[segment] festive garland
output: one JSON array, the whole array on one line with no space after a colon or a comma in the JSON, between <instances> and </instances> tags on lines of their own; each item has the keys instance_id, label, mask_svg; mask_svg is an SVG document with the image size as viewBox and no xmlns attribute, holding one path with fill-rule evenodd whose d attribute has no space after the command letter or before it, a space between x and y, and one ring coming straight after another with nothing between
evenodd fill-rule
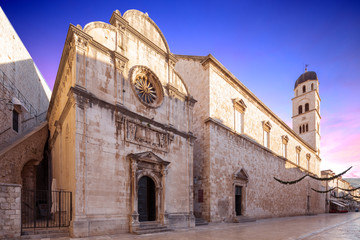
<instances>
[{"instance_id":1,"label":"festive garland","mask_svg":"<svg viewBox=\"0 0 360 240\"><path fill-rule=\"evenodd\" d=\"M343 172L333 176L334 177L326 178L321 178L307 174L300 178L296 180L292 181L283 181L275 177L273 178L277 181L283 184L289 185L298 183L299 182L304 179L304 178L308 176L316 180L323 181L329 181L335 179L349 171L352 167L352 166Z\"/></svg>"},{"instance_id":2,"label":"festive garland","mask_svg":"<svg viewBox=\"0 0 360 240\"><path fill-rule=\"evenodd\" d=\"M359 189L360 189L360 187L359 187L352 189L345 189L338 187L337 188L341 190L350 192L355 191Z\"/></svg>"},{"instance_id":3,"label":"festive garland","mask_svg":"<svg viewBox=\"0 0 360 240\"><path fill-rule=\"evenodd\" d=\"M283 181L279 179L278 180L275 176L274 178L275 180L283 184L285 184L289 185L297 183L304 179L307 175L304 175L304 176L294 181Z\"/></svg>"},{"instance_id":4,"label":"festive garland","mask_svg":"<svg viewBox=\"0 0 360 240\"><path fill-rule=\"evenodd\" d=\"M349 171L352 167L352 166L350 167L346 170L343 172L333 176L334 177L326 178L319 178L315 176L309 175L308 176L316 180L325 181L329 181L335 179Z\"/></svg>"},{"instance_id":5,"label":"festive garland","mask_svg":"<svg viewBox=\"0 0 360 240\"><path fill-rule=\"evenodd\" d=\"M355 196L351 194L348 194L354 198L360 199L360 196Z\"/></svg>"},{"instance_id":6,"label":"festive garland","mask_svg":"<svg viewBox=\"0 0 360 240\"><path fill-rule=\"evenodd\" d=\"M350 197L350 196L354 198L360 199L360 196L355 196L349 193L349 194L346 195L341 197L331 196L334 198L340 198L350 200L352 200L346 197ZM310 188L314 191L320 193L327 193L336 189L337 188L347 191L345 190L347 189L343 189L338 187L333 187L335 188L332 188L326 191L320 191L313 188Z\"/></svg>"},{"instance_id":7,"label":"festive garland","mask_svg":"<svg viewBox=\"0 0 360 240\"><path fill-rule=\"evenodd\" d=\"M336 189L336 187L335 187L333 188L332 188L326 191L323 191L317 190L313 188L310 188L314 191L320 193L327 193L331 191Z\"/></svg>"}]
</instances>

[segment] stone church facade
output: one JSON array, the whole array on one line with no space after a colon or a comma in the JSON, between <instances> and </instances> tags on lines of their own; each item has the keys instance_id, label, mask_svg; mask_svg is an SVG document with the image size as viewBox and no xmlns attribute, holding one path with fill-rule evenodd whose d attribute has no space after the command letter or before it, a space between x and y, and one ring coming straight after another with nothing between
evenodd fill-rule
<instances>
[{"instance_id":1,"label":"stone church facade","mask_svg":"<svg viewBox=\"0 0 360 240\"><path fill-rule=\"evenodd\" d=\"M192 119L193 107L196 101L190 94L186 84L174 68L177 59L170 51L165 39L161 32L155 24L147 15L135 10L129 10L122 17L118 11L114 11L109 24L98 22L89 23L83 28L70 25L48 113L48 118L50 133L49 146L51 150L53 170L53 190L65 189L73 192L73 216L71 231L73 236L84 236L124 232L138 232L142 230L144 222L154 222L160 226L169 228L194 227L193 204L193 143L195 138L192 132Z\"/></svg>"}]
</instances>

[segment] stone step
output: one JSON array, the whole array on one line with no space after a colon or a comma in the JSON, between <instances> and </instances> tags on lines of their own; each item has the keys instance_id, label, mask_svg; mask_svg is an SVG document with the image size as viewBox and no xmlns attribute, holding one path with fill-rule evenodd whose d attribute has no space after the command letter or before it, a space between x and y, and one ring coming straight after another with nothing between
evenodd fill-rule
<instances>
[{"instance_id":1,"label":"stone step","mask_svg":"<svg viewBox=\"0 0 360 240\"><path fill-rule=\"evenodd\" d=\"M208 224L208 222L201 218L195 218L195 226L209 225Z\"/></svg>"},{"instance_id":2,"label":"stone step","mask_svg":"<svg viewBox=\"0 0 360 240\"><path fill-rule=\"evenodd\" d=\"M21 239L35 239L52 238L56 238L69 237L69 232L68 228L50 228L46 229L42 228L40 229L23 229Z\"/></svg>"},{"instance_id":3,"label":"stone step","mask_svg":"<svg viewBox=\"0 0 360 240\"><path fill-rule=\"evenodd\" d=\"M139 235L146 234L154 233L163 232L172 231L172 230L166 227L164 228L155 228L143 229L139 229L135 231L134 232L134 233Z\"/></svg>"},{"instance_id":4,"label":"stone step","mask_svg":"<svg viewBox=\"0 0 360 240\"><path fill-rule=\"evenodd\" d=\"M160 232L171 231L167 226L162 225L158 223L150 222L141 222L139 228L134 231L135 234L144 234Z\"/></svg>"},{"instance_id":5,"label":"stone step","mask_svg":"<svg viewBox=\"0 0 360 240\"><path fill-rule=\"evenodd\" d=\"M256 220L257 219L247 217L245 216L238 216L237 218L236 216L235 222L240 223L251 222L255 222Z\"/></svg>"}]
</instances>

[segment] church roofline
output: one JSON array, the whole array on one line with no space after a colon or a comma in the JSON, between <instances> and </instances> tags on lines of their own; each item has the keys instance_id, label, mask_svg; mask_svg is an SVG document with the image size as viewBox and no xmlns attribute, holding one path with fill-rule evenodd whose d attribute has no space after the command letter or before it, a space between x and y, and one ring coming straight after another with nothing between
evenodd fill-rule
<instances>
[{"instance_id":1,"label":"church roofline","mask_svg":"<svg viewBox=\"0 0 360 240\"><path fill-rule=\"evenodd\" d=\"M284 127L288 133L292 135L295 139L303 144L307 147L315 154L316 150L307 143L292 129L273 112L259 99L239 80L223 65L211 54L205 56L180 55L174 55L179 58L192 59L199 61L204 67L207 63L211 63L221 70L234 84L242 89L249 96L255 101L268 113Z\"/></svg>"}]
</instances>

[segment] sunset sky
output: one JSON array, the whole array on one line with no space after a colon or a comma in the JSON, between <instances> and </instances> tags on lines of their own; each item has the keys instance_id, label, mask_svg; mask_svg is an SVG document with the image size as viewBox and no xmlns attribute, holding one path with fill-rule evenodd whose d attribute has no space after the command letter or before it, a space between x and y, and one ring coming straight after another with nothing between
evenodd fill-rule
<instances>
[{"instance_id":1,"label":"sunset sky","mask_svg":"<svg viewBox=\"0 0 360 240\"><path fill-rule=\"evenodd\" d=\"M70 1L2 0L0 4L52 90L56 75L69 24L85 26L88 22L97 21L109 22L112 12L117 9L123 14L126 10L135 9L148 13L162 31L173 53L177 54L200 55L212 54L274 112L290 126L292 125L292 99L295 80L304 72L304 65L309 64L309 70L317 73L320 84L321 110L321 154L322 162L321 169L331 169L338 174L352 165L354 167L345 177L360 177L360 20L360 1L201 1Z\"/></svg>"}]
</instances>

